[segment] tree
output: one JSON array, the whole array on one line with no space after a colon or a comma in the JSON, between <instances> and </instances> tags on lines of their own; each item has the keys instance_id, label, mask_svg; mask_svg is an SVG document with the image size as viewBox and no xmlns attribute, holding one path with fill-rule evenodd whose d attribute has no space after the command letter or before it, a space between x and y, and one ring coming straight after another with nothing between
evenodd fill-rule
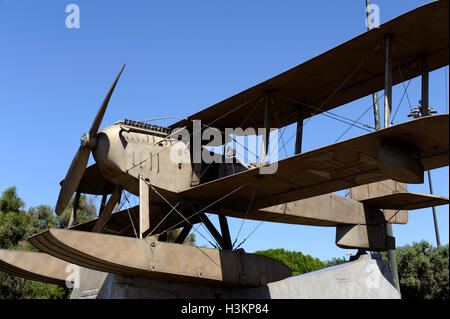
<instances>
[{"instance_id":1,"label":"tree","mask_svg":"<svg viewBox=\"0 0 450 319\"><path fill-rule=\"evenodd\" d=\"M30 225L31 227L29 235L34 235L42 232L48 229L56 226L58 222L56 217L54 215L53 209L48 205L40 205L36 207L32 207L28 210L28 214L30 218Z\"/></svg>"},{"instance_id":2,"label":"tree","mask_svg":"<svg viewBox=\"0 0 450 319\"><path fill-rule=\"evenodd\" d=\"M0 198L0 248L5 249L11 248L16 245L24 238L28 231L28 219L26 213L20 210L24 205L23 201L17 196L17 192L15 187L10 187L3 192Z\"/></svg>"},{"instance_id":3,"label":"tree","mask_svg":"<svg viewBox=\"0 0 450 319\"><path fill-rule=\"evenodd\" d=\"M23 209L24 203L17 194L16 187L10 187L3 192L0 198L0 248L5 249L17 249L29 251L31 250L36 251L34 247L25 240L30 236L36 234L56 225L57 220L53 213L53 209L47 205L41 205L30 208L27 213ZM32 298L46 299L51 298L67 298L70 292L67 288L28 280L21 278L12 276L6 273L0 272L0 299L7 298L9 299Z\"/></svg>"},{"instance_id":4,"label":"tree","mask_svg":"<svg viewBox=\"0 0 450 319\"><path fill-rule=\"evenodd\" d=\"M170 242L175 242L176 238L177 238L181 231L180 229L172 229L174 230L169 230L167 233L167 241ZM195 239L195 234L191 233L186 238L183 243L186 245L195 245L196 237Z\"/></svg>"},{"instance_id":5,"label":"tree","mask_svg":"<svg viewBox=\"0 0 450 319\"><path fill-rule=\"evenodd\" d=\"M87 199L86 195L81 195L80 198L75 220L74 221L73 226L87 222L92 220L96 218L97 214L97 209L95 205ZM74 196L70 201L67 207L60 216L56 217L57 227L60 228L67 228L69 224L71 214L73 209Z\"/></svg>"},{"instance_id":6,"label":"tree","mask_svg":"<svg viewBox=\"0 0 450 319\"><path fill-rule=\"evenodd\" d=\"M0 198L0 212L19 212L20 209L25 205L23 201L17 196L17 190L15 186L8 188L3 192L1 197Z\"/></svg>"},{"instance_id":7,"label":"tree","mask_svg":"<svg viewBox=\"0 0 450 319\"><path fill-rule=\"evenodd\" d=\"M289 267L292 271L293 276L302 274L321 269L335 264L344 261L344 259L334 258L330 261L322 261L309 255L305 255L300 252L289 251L282 249L268 249L270 250L258 251L253 253L266 256L277 260L282 262Z\"/></svg>"},{"instance_id":8,"label":"tree","mask_svg":"<svg viewBox=\"0 0 450 319\"><path fill-rule=\"evenodd\" d=\"M398 271L402 298L407 299L449 299L449 245L442 246L438 248L433 246L425 240L420 242L414 242L412 246L408 245L396 248ZM383 254L383 258L387 259L386 254Z\"/></svg>"},{"instance_id":9,"label":"tree","mask_svg":"<svg viewBox=\"0 0 450 319\"><path fill-rule=\"evenodd\" d=\"M29 208L27 212L23 210L25 204L18 195L15 187L10 187L4 191L0 199L0 248L5 249L16 249L30 251L37 251L26 239L30 236L43 232L52 227L67 228L71 216L74 199L73 197L68 206L60 216L55 216L52 206L44 205ZM31 298L35 299L66 298L70 295L70 290L64 287L27 280L4 273L0 272L0 299L5 298L12 299ZM90 221L96 217L96 207L88 200L86 196L81 195L74 225ZM173 242L180 233L180 229L176 229L168 232L168 241ZM195 234L190 234L183 243L191 246L195 244Z\"/></svg>"}]
</instances>

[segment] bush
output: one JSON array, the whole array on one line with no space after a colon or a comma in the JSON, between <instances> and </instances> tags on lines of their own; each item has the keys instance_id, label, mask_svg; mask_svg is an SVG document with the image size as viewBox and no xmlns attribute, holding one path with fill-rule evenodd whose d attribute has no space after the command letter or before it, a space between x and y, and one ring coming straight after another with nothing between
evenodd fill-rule
<instances>
[{"instance_id":1,"label":"bush","mask_svg":"<svg viewBox=\"0 0 450 319\"><path fill-rule=\"evenodd\" d=\"M277 260L284 263L286 265L292 270L292 276L303 274L324 268L338 263L344 261L344 259L334 258L329 261L322 261L309 255L305 255L300 252L289 251L282 249L268 249L270 250L259 251L253 252L256 254L263 255Z\"/></svg>"},{"instance_id":2,"label":"bush","mask_svg":"<svg viewBox=\"0 0 450 319\"><path fill-rule=\"evenodd\" d=\"M52 227L62 227L67 226L70 215L71 206L67 208L62 217L55 217L52 207L45 205L30 208L27 212L23 210L24 205L23 201L19 198L15 187L10 187L3 192L0 198L0 249L14 249L30 251L38 251L25 240L30 236L42 232ZM64 287L27 280L12 276L6 273L0 272L0 299L66 299L70 294L70 290ZM80 208L77 220L76 222L84 222L89 220L95 218L95 206L88 204L84 195L80 200Z\"/></svg>"},{"instance_id":3,"label":"bush","mask_svg":"<svg viewBox=\"0 0 450 319\"><path fill-rule=\"evenodd\" d=\"M406 245L396 249L399 279L402 298L407 299L449 299L449 245L442 246L438 248L433 246L425 240L411 245Z\"/></svg>"}]
</instances>

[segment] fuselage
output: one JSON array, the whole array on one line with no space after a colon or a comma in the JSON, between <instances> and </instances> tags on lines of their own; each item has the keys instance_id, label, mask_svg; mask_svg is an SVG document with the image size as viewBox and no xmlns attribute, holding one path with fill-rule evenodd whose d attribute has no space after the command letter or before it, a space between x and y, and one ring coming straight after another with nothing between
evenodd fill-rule
<instances>
[{"instance_id":1,"label":"fuselage","mask_svg":"<svg viewBox=\"0 0 450 319\"><path fill-rule=\"evenodd\" d=\"M122 186L126 190L138 196L138 180L140 176L148 181L154 186L174 192L180 192L190 187L192 172L189 147L184 143L170 137L168 129L153 125L127 120L123 122L118 122L101 130L97 136L97 144L93 152L94 158L101 172L106 179L114 184Z\"/></svg>"}]
</instances>

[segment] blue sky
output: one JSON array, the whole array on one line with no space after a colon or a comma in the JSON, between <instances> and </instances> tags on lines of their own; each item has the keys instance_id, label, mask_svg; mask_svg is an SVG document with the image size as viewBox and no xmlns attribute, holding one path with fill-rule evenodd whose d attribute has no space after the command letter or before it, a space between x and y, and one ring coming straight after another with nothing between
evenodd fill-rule
<instances>
[{"instance_id":1,"label":"blue sky","mask_svg":"<svg viewBox=\"0 0 450 319\"><path fill-rule=\"evenodd\" d=\"M63 179L78 146L81 135L88 129L111 83L125 61L127 66L112 98L101 126L105 126L126 118L141 120L172 115L182 117L187 116L293 67L365 31L364 0L342 1L205 0L179 1L42 1L0 0L0 107L2 123L2 137L0 141L0 191L14 184L28 207L44 204L55 205L59 190L59 181ZM348 252L335 246L335 229L315 227L286 225L246 221L239 237L238 243L258 227L241 247L250 252L261 249L280 248L301 251L323 259L342 256ZM408 225L393 225L398 246L424 239L436 244L431 209L410 212ZM332 143L346 130L347 125L319 115L304 127L304 151ZM430 73L430 105L440 113L448 113L448 98L445 92L448 81L448 67ZM415 0L372 1L380 7L382 23L427 2ZM338 108L335 112L355 119L371 105L371 98L367 97ZM448 196L448 167L432 171L435 194ZM66 15L65 8L72 2L80 7L80 29L68 29L65 25ZM448 243L449 223L448 205L437 208L442 243ZM420 98L420 79L413 79L408 89L408 97L413 108ZM399 107L394 123L406 121L410 107L405 97ZM394 88L394 109L399 103L404 90L402 84ZM231 235L235 238L242 221L231 219ZM411 191L428 193L428 183L410 186ZM366 133L353 127L341 140ZM373 125L372 114L370 110L360 121ZM198 234L198 244L208 244Z\"/></svg>"}]
</instances>

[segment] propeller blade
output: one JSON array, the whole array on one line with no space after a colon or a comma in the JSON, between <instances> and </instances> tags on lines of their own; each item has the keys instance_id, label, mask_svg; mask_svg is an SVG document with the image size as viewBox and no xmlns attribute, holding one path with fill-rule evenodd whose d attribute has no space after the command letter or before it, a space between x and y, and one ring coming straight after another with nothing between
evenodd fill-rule
<instances>
[{"instance_id":1,"label":"propeller blade","mask_svg":"<svg viewBox=\"0 0 450 319\"><path fill-rule=\"evenodd\" d=\"M110 99L117 83L124 69L126 64L124 64L108 92L93 122L88 134L85 134L82 139L82 145L79 149L74 158L64 180L61 185L61 188L55 209L55 213L59 215L63 212L77 188L81 180L87 165L91 149L95 148L95 138L101 123Z\"/></svg>"},{"instance_id":2,"label":"propeller blade","mask_svg":"<svg viewBox=\"0 0 450 319\"><path fill-rule=\"evenodd\" d=\"M96 116L89 131L89 135L92 137L96 134L99 128L101 123L107 107L115 87L124 69L126 64L124 64L121 70L117 76L111 87L108 92Z\"/></svg>"},{"instance_id":3,"label":"propeller blade","mask_svg":"<svg viewBox=\"0 0 450 319\"><path fill-rule=\"evenodd\" d=\"M90 149L87 147L80 147L73 160L68 171L64 180L62 183L61 188L55 209L55 213L59 216L64 211L77 188L80 182L86 168L88 161L90 153Z\"/></svg>"}]
</instances>

